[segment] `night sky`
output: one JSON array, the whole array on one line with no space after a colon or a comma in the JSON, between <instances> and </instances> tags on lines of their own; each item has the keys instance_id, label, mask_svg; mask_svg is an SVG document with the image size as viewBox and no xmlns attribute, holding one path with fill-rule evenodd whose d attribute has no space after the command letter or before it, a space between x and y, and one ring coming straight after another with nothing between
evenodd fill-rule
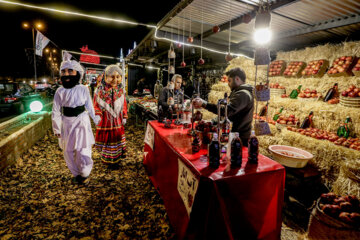
<instances>
[{"instance_id":1,"label":"night sky","mask_svg":"<svg viewBox=\"0 0 360 240\"><path fill-rule=\"evenodd\" d=\"M119 56L120 48L124 49L125 56L129 49L133 47L133 41L139 43L151 29L149 28L102 21L56 13L46 12L38 10L15 6L11 6L0 2L1 47L0 70L0 76L11 76L17 78L25 77L29 78L33 77L34 71L33 66L29 61L32 55L27 56L25 49L32 48L32 37L31 30L24 30L21 24L26 21L31 22L40 21L44 23L45 27L41 32L52 41L56 43L60 48L80 52L81 47L87 45L91 49L103 55ZM105 0L99 1L67 0L59 2L55 1L43 1L30 0L19 2L23 3L73 11L90 14L123 19L154 25L160 21L179 1L175 0L139 1L113 1ZM49 68L46 64L45 56L38 62L38 76L45 76L50 74ZM58 57L60 61L60 54ZM79 56L73 56L79 58Z\"/></svg>"}]
</instances>

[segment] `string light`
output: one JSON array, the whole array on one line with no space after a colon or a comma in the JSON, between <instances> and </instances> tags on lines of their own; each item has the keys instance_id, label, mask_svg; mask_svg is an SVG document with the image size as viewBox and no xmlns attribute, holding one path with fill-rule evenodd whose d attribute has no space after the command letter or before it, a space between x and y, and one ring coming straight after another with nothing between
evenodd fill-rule
<instances>
[{"instance_id":1,"label":"string light","mask_svg":"<svg viewBox=\"0 0 360 240\"><path fill-rule=\"evenodd\" d=\"M52 8L36 6L36 5L25 4L17 2L8 1L0 0L0 3L2 3L30 8L35 9L47 11L60 13L70 15L85 17L89 18L115 22L128 24L133 25L137 25L144 26L150 28L155 28L156 30L156 26L154 25L145 24L141 23L134 22L121 19L117 19L87 14L76 12L61 10L56 9Z\"/></svg>"}]
</instances>

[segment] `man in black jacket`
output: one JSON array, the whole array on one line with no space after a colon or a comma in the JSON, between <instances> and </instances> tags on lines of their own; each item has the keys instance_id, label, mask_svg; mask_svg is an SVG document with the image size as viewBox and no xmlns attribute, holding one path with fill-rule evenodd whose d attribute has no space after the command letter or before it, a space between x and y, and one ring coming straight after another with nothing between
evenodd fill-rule
<instances>
[{"instance_id":1,"label":"man in black jacket","mask_svg":"<svg viewBox=\"0 0 360 240\"><path fill-rule=\"evenodd\" d=\"M158 106L162 107L163 112L168 112L170 108L173 114L172 118L176 118L176 114L175 111L178 107L178 105L183 103L183 93L181 90L182 80L182 76L178 74L175 74L172 78L170 82L169 81L168 86L164 87L161 92L158 101ZM168 101L169 99L174 100L174 105L169 105L170 101Z\"/></svg>"},{"instance_id":2,"label":"man in black jacket","mask_svg":"<svg viewBox=\"0 0 360 240\"><path fill-rule=\"evenodd\" d=\"M238 68L234 68L226 72L229 83L228 83L231 90L231 93L229 97L228 112L228 117L233 123L232 132L238 132L244 146L248 146L248 140L250 136L251 132L251 126L253 117L254 105L253 87L249 84L245 84L246 80L246 74L242 69ZM193 106L196 108L200 108L202 107L213 113L217 114L217 105L208 103L201 98L197 98L193 100ZM222 108L221 113L223 116L224 112L224 108Z\"/></svg>"}]
</instances>

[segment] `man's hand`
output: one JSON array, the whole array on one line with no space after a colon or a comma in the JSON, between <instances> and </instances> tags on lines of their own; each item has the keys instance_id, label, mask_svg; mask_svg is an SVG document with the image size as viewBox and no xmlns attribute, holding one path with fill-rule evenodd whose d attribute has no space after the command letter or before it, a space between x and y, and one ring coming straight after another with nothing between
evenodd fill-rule
<instances>
[{"instance_id":1,"label":"man's hand","mask_svg":"<svg viewBox=\"0 0 360 240\"><path fill-rule=\"evenodd\" d=\"M61 134L56 134L54 135L58 138L61 138Z\"/></svg>"},{"instance_id":2,"label":"man's hand","mask_svg":"<svg viewBox=\"0 0 360 240\"><path fill-rule=\"evenodd\" d=\"M122 121L122 125L125 125L127 121L128 120L124 119Z\"/></svg>"},{"instance_id":3,"label":"man's hand","mask_svg":"<svg viewBox=\"0 0 360 240\"><path fill-rule=\"evenodd\" d=\"M196 98L194 99L193 99L192 103L194 108L197 109L201 108L202 107L203 107L204 102L205 101L200 98Z\"/></svg>"}]
</instances>

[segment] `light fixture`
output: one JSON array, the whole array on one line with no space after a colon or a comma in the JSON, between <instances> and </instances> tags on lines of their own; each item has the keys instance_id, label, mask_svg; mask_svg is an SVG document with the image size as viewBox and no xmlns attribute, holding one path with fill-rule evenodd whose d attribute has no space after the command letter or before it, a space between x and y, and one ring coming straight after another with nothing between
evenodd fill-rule
<instances>
[{"instance_id":1,"label":"light fixture","mask_svg":"<svg viewBox=\"0 0 360 240\"><path fill-rule=\"evenodd\" d=\"M46 83L46 79L43 79L43 82Z\"/></svg>"},{"instance_id":2,"label":"light fixture","mask_svg":"<svg viewBox=\"0 0 360 240\"><path fill-rule=\"evenodd\" d=\"M26 29L29 28L29 24L27 23L23 23L23 27Z\"/></svg>"},{"instance_id":3,"label":"light fixture","mask_svg":"<svg viewBox=\"0 0 360 240\"><path fill-rule=\"evenodd\" d=\"M26 83L24 80L23 83Z\"/></svg>"},{"instance_id":4,"label":"light fixture","mask_svg":"<svg viewBox=\"0 0 360 240\"><path fill-rule=\"evenodd\" d=\"M264 45L270 42L271 38L271 29L270 31L271 16L269 8L265 6L265 4L261 6L260 5L260 9L256 16L254 29L255 29L254 35L254 39L256 43L260 45Z\"/></svg>"},{"instance_id":5,"label":"light fixture","mask_svg":"<svg viewBox=\"0 0 360 240\"><path fill-rule=\"evenodd\" d=\"M272 34L269 28L263 28L261 29L256 29L254 33L254 39L256 43L261 45L269 43L271 39L272 35Z\"/></svg>"},{"instance_id":6,"label":"light fixture","mask_svg":"<svg viewBox=\"0 0 360 240\"><path fill-rule=\"evenodd\" d=\"M43 105L40 101L36 100L36 101L31 102L30 107L29 105L31 112L39 112L43 109Z\"/></svg>"}]
</instances>

